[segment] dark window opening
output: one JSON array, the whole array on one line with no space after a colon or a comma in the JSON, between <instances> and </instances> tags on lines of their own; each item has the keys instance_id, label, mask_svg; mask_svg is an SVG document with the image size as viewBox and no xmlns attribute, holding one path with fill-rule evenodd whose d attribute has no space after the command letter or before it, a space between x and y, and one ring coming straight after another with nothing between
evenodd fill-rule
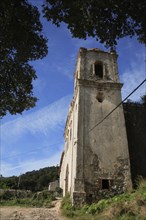
<instances>
[{"instance_id":1,"label":"dark window opening","mask_svg":"<svg viewBox=\"0 0 146 220\"><path fill-rule=\"evenodd\" d=\"M92 198L93 195L91 194L89 194L89 198Z\"/></svg>"},{"instance_id":2,"label":"dark window opening","mask_svg":"<svg viewBox=\"0 0 146 220\"><path fill-rule=\"evenodd\" d=\"M72 137L72 129L70 129L70 141Z\"/></svg>"},{"instance_id":3,"label":"dark window opening","mask_svg":"<svg viewBox=\"0 0 146 220\"><path fill-rule=\"evenodd\" d=\"M95 75L100 78L103 78L103 68L102 64L95 64Z\"/></svg>"},{"instance_id":4,"label":"dark window opening","mask_svg":"<svg viewBox=\"0 0 146 220\"><path fill-rule=\"evenodd\" d=\"M109 180L107 179L103 179L102 182L102 189L109 189L110 187Z\"/></svg>"}]
</instances>

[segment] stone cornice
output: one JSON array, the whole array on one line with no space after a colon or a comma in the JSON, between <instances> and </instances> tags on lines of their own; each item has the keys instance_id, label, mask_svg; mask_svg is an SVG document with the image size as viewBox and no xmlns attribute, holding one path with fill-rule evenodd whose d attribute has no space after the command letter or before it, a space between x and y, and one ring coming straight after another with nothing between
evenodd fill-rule
<instances>
[{"instance_id":1,"label":"stone cornice","mask_svg":"<svg viewBox=\"0 0 146 220\"><path fill-rule=\"evenodd\" d=\"M123 85L122 83L118 83L109 81L108 83L108 81L104 81L102 80L99 82L90 80L82 79L78 79L77 81L77 85L79 86L94 87L98 89L102 89L101 90L112 88L110 89L121 89Z\"/></svg>"}]
</instances>

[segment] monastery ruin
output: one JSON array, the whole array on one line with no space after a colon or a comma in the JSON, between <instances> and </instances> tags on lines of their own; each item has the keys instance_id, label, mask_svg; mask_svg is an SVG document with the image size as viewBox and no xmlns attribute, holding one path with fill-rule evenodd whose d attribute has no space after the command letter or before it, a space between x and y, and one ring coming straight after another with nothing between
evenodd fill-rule
<instances>
[{"instance_id":1,"label":"monastery ruin","mask_svg":"<svg viewBox=\"0 0 146 220\"><path fill-rule=\"evenodd\" d=\"M106 118L103 118L107 115L121 102L121 89L122 85L119 80L117 62L117 54L114 52L105 52L99 49L90 49L80 48L78 55L74 80L74 95L69 110L64 134L65 142L64 152L63 152L61 157L60 186L63 190L63 195L70 193L73 205L79 206L87 202L93 202L101 199L107 197L124 192L132 186L131 179L129 156L126 130L123 110L123 106L121 105Z\"/></svg>"}]
</instances>

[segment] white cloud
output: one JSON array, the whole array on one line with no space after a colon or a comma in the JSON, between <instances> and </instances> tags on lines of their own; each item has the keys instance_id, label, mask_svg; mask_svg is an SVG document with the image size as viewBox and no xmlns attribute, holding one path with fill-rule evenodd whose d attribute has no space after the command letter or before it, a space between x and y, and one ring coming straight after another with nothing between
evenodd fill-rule
<instances>
[{"instance_id":1,"label":"white cloud","mask_svg":"<svg viewBox=\"0 0 146 220\"><path fill-rule=\"evenodd\" d=\"M1 163L1 174L5 177L15 175L19 175L29 171L35 170L39 170L38 169L50 166L54 166L59 165L60 162L61 150L60 150L53 155L53 156L41 159L35 159L27 160L27 158L23 161L18 161L20 162L16 165L15 165L12 163Z\"/></svg>"},{"instance_id":2,"label":"white cloud","mask_svg":"<svg viewBox=\"0 0 146 220\"><path fill-rule=\"evenodd\" d=\"M70 95L60 99L46 107L40 109L35 112L28 114L24 116L23 115L19 117L15 120L5 123L1 126L2 136L3 139L9 139L15 136L18 138L27 132L34 134L42 133L47 136L49 131L57 128L59 129L64 124L66 117L68 109L68 106L71 99L71 95Z\"/></svg>"},{"instance_id":3,"label":"white cloud","mask_svg":"<svg viewBox=\"0 0 146 220\"><path fill-rule=\"evenodd\" d=\"M63 75L67 76L70 80L73 80L74 79L74 75L76 63L77 54L74 53L70 56L69 61L67 64L66 68L65 69L62 65L62 71Z\"/></svg>"},{"instance_id":4,"label":"white cloud","mask_svg":"<svg viewBox=\"0 0 146 220\"><path fill-rule=\"evenodd\" d=\"M144 52L140 53L135 53L135 59L129 63L129 68L127 68L123 74L122 73L121 80L124 84L122 91L122 97L124 98L132 92L146 77L145 61L145 56ZM131 99L134 101L139 101L140 97L146 93L146 83L144 83L140 88L129 97L129 99Z\"/></svg>"},{"instance_id":5,"label":"white cloud","mask_svg":"<svg viewBox=\"0 0 146 220\"><path fill-rule=\"evenodd\" d=\"M1 165L2 169L6 170L5 169L16 166L19 161L26 160L26 164L31 158L34 158L34 161L41 158L48 158L48 162L50 157L59 151L59 143L63 141L63 133L69 104L71 99L71 95L68 95L53 103L46 107L40 109L34 112L28 113L25 115L20 116L15 120L9 121L1 125L1 160L2 158ZM14 175L16 171L14 169L11 171L11 175ZM55 142L55 146L51 146L54 144ZM32 164L36 164L33 161Z\"/></svg>"}]
</instances>

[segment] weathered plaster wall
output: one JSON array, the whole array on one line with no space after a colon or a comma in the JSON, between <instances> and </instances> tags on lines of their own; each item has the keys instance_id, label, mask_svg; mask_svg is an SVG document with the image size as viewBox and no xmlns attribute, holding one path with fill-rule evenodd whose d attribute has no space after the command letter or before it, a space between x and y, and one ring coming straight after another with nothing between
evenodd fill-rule
<instances>
[{"instance_id":1,"label":"weathered plaster wall","mask_svg":"<svg viewBox=\"0 0 146 220\"><path fill-rule=\"evenodd\" d=\"M76 169L77 151L77 141L78 123L78 105L79 99L77 93L76 93L70 106L67 120L66 125L64 136L65 139L64 154L62 161L61 167L60 178L60 186L63 190L63 195L65 195L68 191L72 196L74 189L74 181L76 177ZM68 187L66 187L66 180L68 183ZM67 168L68 170L68 181L67 178Z\"/></svg>"},{"instance_id":2,"label":"weathered plaster wall","mask_svg":"<svg viewBox=\"0 0 146 220\"><path fill-rule=\"evenodd\" d=\"M109 117L98 126L86 136L84 141L86 146L85 155L86 157L86 151L89 147L95 154L97 154L100 161L100 166L104 169L109 169L114 170L114 162L120 157L124 158L128 156L128 150L126 134L124 118L122 106L120 106L117 110L112 113ZM120 101L120 96L119 98L120 91L115 89L115 90L106 91L106 89L103 91L105 98L103 102L101 103L96 100L97 90L96 88L86 88L85 97L85 102L89 104L85 106L85 110L84 117L86 118L85 131L86 134L93 126L99 122L111 111L118 105Z\"/></svg>"},{"instance_id":3,"label":"weathered plaster wall","mask_svg":"<svg viewBox=\"0 0 146 220\"><path fill-rule=\"evenodd\" d=\"M131 183L129 159L128 147L124 117L123 112L123 107L121 106L101 124L89 133L90 129L101 120L121 102L121 85L118 80L118 75L116 61L116 55L98 51L87 51L83 49L81 51L80 66L80 72L78 81L79 89L79 132L78 134L79 138L77 150L77 172L76 191L85 191L88 200L89 196L102 198L105 193L110 195L120 193L131 187ZM92 75L93 65L97 60L103 62L103 79L97 79L94 73ZM103 179L111 180L112 184L109 190L101 190L101 184L98 183ZM102 95L102 102L97 101L97 97L100 92Z\"/></svg>"},{"instance_id":4,"label":"weathered plaster wall","mask_svg":"<svg viewBox=\"0 0 146 220\"><path fill-rule=\"evenodd\" d=\"M55 180L57 181L51 182L49 184L48 191L55 191L58 186L59 188L59 180Z\"/></svg>"},{"instance_id":5,"label":"weathered plaster wall","mask_svg":"<svg viewBox=\"0 0 146 220\"><path fill-rule=\"evenodd\" d=\"M71 103L67 119L64 136L66 141L63 160L62 161L60 179L60 185L63 189L65 196L65 191L70 192L74 204L80 205L86 201L92 200L93 201L104 197L123 192L124 191L131 186L131 182L129 160L128 148L125 124L123 112L123 107L121 106L115 111L103 122L91 132L88 131L93 127L121 102L121 90L122 84L120 84L118 77L117 61L117 56L114 52L109 53L101 51L97 49L88 50L81 48L79 52L76 68L75 77L74 95L72 103ZM97 73L95 73L95 68L96 62L102 64L102 72L103 77L99 77ZM67 190L65 185L66 179L66 167L68 167L68 185ZM103 182L109 186L104 189Z\"/></svg>"},{"instance_id":6,"label":"weathered plaster wall","mask_svg":"<svg viewBox=\"0 0 146 220\"><path fill-rule=\"evenodd\" d=\"M80 89L81 94L80 95L82 101L80 109L80 128L79 143L78 150L79 148L78 157L79 157L77 170L79 179L83 179L84 183L79 185L84 188L87 197L91 196L96 198L95 199L104 197L105 191L101 190L101 186L98 183L100 179L111 179L113 186L110 192L106 193L110 195L120 193L126 190L130 185L129 158L127 140L122 106L119 108L101 124L96 128L92 132L88 133L89 130L109 113L120 101L120 93L119 89L112 90L108 91L104 90L104 100L101 104L97 101L96 97L98 89L91 87L86 87L85 89L83 85ZM77 190L81 190L80 188Z\"/></svg>"}]
</instances>

